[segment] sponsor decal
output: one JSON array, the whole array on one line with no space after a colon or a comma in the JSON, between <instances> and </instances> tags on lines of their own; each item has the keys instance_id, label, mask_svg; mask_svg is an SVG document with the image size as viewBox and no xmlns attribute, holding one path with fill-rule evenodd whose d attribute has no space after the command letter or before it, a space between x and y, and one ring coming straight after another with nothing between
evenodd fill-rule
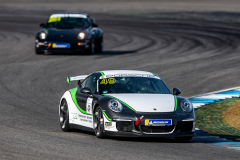
<instances>
[{"instance_id":1,"label":"sponsor decal","mask_svg":"<svg viewBox=\"0 0 240 160\"><path fill-rule=\"evenodd\" d=\"M86 106L86 110L88 114L92 114L92 103L93 99L92 98L88 98L87 101Z\"/></svg>"},{"instance_id":2,"label":"sponsor decal","mask_svg":"<svg viewBox=\"0 0 240 160\"><path fill-rule=\"evenodd\" d=\"M77 113L72 113L73 117L73 119L77 119Z\"/></svg>"},{"instance_id":3,"label":"sponsor decal","mask_svg":"<svg viewBox=\"0 0 240 160\"><path fill-rule=\"evenodd\" d=\"M70 44L61 44L53 43L52 48L70 48Z\"/></svg>"},{"instance_id":4,"label":"sponsor decal","mask_svg":"<svg viewBox=\"0 0 240 160\"><path fill-rule=\"evenodd\" d=\"M84 119L80 119L80 121L84 122L88 122L88 120Z\"/></svg>"},{"instance_id":5,"label":"sponsor decal","mask_svg":"<svg viewBox=\"0 0 240 160\"><path fill-rule=\"evenodd\" d=\"M92 117L88 116L87 115L87 119L93 120L92 119Z\"/></svg>"},{"instance_id":6,"label":"sponsor decal","mask_svg":"<svg viewBox=\"0 0 240 160\"><path fill-rule=\"evenodd\" d=\"M92 119L93 121L93 117L91 116L87 116L78 114L79 121L89 123L93 123Z\"/></svg>"},{"instance_id":7,"label":"sponsor decal","mask_svg":"<svg viewBox=\"0 0 240 160\"><path fill-rule=\"evenodd\" d=\"M172 120L170 119L146 119L145 121L145 125L148 126L159 126L172 125Z\"/></svg>"},{"instance_id":8,"label":"sponsor decal","mask_svg":"<svg viewBox=\"0 0 240 160\"><path fill-rule=\"evenodd\" d=\"M112 126L112 122L105 122L105 126Z\"/></svg>"},{"instance_id":9,"label":"sponsor decal","mask_svg":"<svg viewBox=\"0 0 240 160\"><path fill-rule=\"evenodd\" d=\"M78 114L78 117L81 118L86 118L88 116Z\"/></svg>"},{"instance_id":10,"label":"sponsor decal","mask_svg":"<svg viewBox=\"0 0 240 160\"><path fill-rule=\"evenodd\" d=\"M105 122L105 129L110 129L114 128L114 125L113 127L112 122Z\"/></svg>"}]
</instances>

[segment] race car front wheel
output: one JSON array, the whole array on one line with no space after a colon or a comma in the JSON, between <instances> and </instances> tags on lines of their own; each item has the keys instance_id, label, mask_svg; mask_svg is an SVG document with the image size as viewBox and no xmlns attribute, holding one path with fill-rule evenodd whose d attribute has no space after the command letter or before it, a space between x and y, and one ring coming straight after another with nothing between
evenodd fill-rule
<instances>
[{"instance_id":1,"label":"race car front wheel","mask_svg":"<svg viewBox=\"0 0 240 160\"><path fill-rule=\"evenodd\" d=\"M35 53L38 54L44 54L44 52L38 51L35 47Z\"/></svg>"},{"instance_id":2,"label":"race car front wheel","mask_svg":"<svg viewBox=\"0 0 240 160\"><path fill-rule=\"evenodd\" d=\"M100 106L98 106L95 111L94 114L94 121L93 125L95 133L95 135L99 138L103 138L104 121L103 114L102 110Z\"/></svg>"},{"instance_id":3,"label":"race car front wheel","mask_svg":"<svg viewBox=\"0 0 240 160\"><path fill-rule=\"evenodd\" d=\"M59 114L60 121L60 125L62 130L66 132L70 131L69 118L69 112L67 102L65 99L63 99L60 106L60 116Z\"/></svg>"}]
</instances>

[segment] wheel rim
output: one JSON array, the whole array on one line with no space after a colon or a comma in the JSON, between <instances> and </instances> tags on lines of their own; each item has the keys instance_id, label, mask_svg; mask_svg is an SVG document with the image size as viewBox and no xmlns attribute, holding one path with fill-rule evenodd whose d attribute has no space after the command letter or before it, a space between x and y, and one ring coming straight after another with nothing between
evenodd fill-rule
<instances>
[{"instance_id":1,"label":"wheel rim","mask_svg":"<svg viewBox=\"0 0 240 160\"><path fill-rule=\"evenodd\" d=\"M60 123L62 128L65 128L68 118L68 107L66 103L66 101L63 101L60 107Z\"/></svg>"},{"instance_id":2,"label":"wheel rim","mask_svg":"<svg viewBox=\"0 0 240 160\"><path fill-rule=\"evenodd\" d=\"M103 130L102 123L103 125L103 119L102 112L100 108L99 108L95 111L94 118L94 127L95 133L98 137L99 136L102 134Z\"/></svg>"}]
</instances>

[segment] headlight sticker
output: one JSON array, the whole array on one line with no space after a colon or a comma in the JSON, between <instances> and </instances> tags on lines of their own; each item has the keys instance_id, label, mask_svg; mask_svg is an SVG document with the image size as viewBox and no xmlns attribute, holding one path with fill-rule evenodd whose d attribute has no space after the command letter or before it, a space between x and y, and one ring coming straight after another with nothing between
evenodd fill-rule
<instances>
[{"instance_id":1,"label":"headlight sticker","mask_svg":"<svg viewBox=\"0 0 240 160\"><path fill-rule=\"evenodd\" d=\"M103 79L100 83L101 84L115 84L116 83L116 79L114 78L107 78Z\"/></svg>"}]
</instances>

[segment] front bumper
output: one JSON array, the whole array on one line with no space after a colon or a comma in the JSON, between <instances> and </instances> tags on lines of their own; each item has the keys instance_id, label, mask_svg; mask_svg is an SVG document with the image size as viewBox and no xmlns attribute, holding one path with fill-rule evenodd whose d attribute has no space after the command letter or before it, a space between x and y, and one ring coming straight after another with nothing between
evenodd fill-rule
<instances>
[{"instance_id":1,"label":"front bumper","mask_svg":"<svg viewBox=\"0 0 240 160\"><path fill-rule=\"evenodd\" d=\"M164 134L147 134L132 132L118 132L106 131L105 130L104 135L115 137L188 137L188 136L192 137L196 135L195 132L190 132L180 133Z\"/></svg>"},{"instance_id":2,"label":"front bumper","mask_svg":"<svg viewBox=\"0 0 240 160\"><path fill-rule=\"evenodd\" d=\"M70 41L44 41L36 40L35 43L35 47L36 51L46 53L74 53L85 52L88 48L89 50L90 44L90 40L86 40ZM55 48L54 49L53 44L68 44L69 46L69 48Z\"/></svg>"},{"instance_id":3,"label":"front bumper","mask_svg":"<svg viewBox=\"0 0 240 160\"><path fill-rule=\"evenodd\" d=\"M147 115L142 119L138 125L135 124L136 120L128 119L114 119L110 122L105 120L107 120L108 119L104 119L105 125L104 123L105 127L104 134L109 136L138 137L180 137L195 136L195 118L190 117L180 118L182 117L175 113L167 113L165 114L151 115ZM172 119L172 125L160 126L149 126L145 125L145 120L148 119ZM111 124L113 126L106 126L106 124Z\"/></svg>"}]
</instances>

